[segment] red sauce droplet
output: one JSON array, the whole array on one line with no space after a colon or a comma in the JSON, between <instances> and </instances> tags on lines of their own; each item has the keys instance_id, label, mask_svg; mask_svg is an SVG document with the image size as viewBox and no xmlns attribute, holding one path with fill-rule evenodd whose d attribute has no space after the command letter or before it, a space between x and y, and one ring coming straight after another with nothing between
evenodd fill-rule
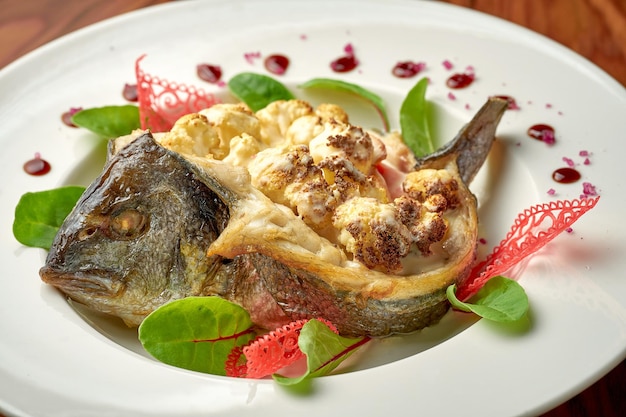
<instances>
[{"instance_id":1,"label":"red sauce droplet","mask_svg":"<svg viewBox=\"0 0 626 417\"><path fill-rule=\"evenodd\" d=\"M581 175L576 169L568 167L564 167L558 169L553 172L552 177L554 181L565 184L572 183L578 181L581 177Z\"/></svg>"},{"instance_id":2,"label":"red sauce droplet","mask_svg":"<svg viewBox=\"0 0 626 417\"><path fill-rule=\"evenodd\" d=\"M456 73L451 76L447 79L446 84L449 88L456 89L464 88L469 86L473 82L475 78L474 74L470 73Z\"/></svg>"},{"instance_id":3,"label":"red sauce droplet","mask_svg":"<svg viewBox=\"0 0 626 417\"><path fill-rule=\"evenodd\" d=\"M39 154L35 154L34 158L24 163L23 168L26 173L35 176L39 176L47 174L51 170L51 166L48 162L41 158Z\"/></svg>"},{"instance_id":4,"label":"red sauce droplet","mask_svg":"<svg viewBox=\"0 0 626 417\"><path fill-rule=\"evenodd\" d=\"M425 63L416 63L412 61L402 61L404 62L399 62L393 67L392 72L393 75L399 78L409 78L414 76L418 74L425 67Z\"/></svg>"},{"instance_id":5,"label":"red sauce droplet","mask_svg":"<svg viewBox=\"0 0 626 417\"><path fill-rule=\"evenodd\" d=\"M220 66L213 65L207 64L199 64L196 68L197 74L199 78L210 83L218 83L222 76L222 70Z\"/></svg>"},{"instance_id":6,"label":"red sauce droplet","mask_svg":"<svg viewBox=\"0 0 626 417\"><path fill-rule=\"evenodd\" d=\"M276 54L268 56L265 60L264 63L265 68L271 73L278 75L283 75L286 71L289 65L289 59L285 56Z\"/></svg>"},{"instance_id":7,"label":"red sauce droplet","mask_svg":"<svg viewBox=\"0 0 626 417\"><path fill-rule=\"evenodd\" d=\"M122 94L124 98L125 99L130 102L134 102L138 101L137 86L136 84L130 84L126 83L123 90Z\"/></svg>"},{"instance_id":8,"label":"red sauce droplet","mask_svg":"<svg viewBox=\"0 0 626 417\"><path fill-rule=\"evenodd\" d=\"M356 68L358 64L357 59L352 55L341 57L331 62L330 66L333 71L342 73L344 72L348 72Z\"/></svg>"},{"instance_id":9,"label":"red sauce droplet","mask_svg":"<svg viewBox=\"0 0 626 417\"><path fill-rule=\"evenodd\" d=\"M529 128L527 132L528 136L534 139L542 141L550 145L555 144L555 131L553 127L549 125L543 124L535 124Z\"/></svg>"}]
</instances>

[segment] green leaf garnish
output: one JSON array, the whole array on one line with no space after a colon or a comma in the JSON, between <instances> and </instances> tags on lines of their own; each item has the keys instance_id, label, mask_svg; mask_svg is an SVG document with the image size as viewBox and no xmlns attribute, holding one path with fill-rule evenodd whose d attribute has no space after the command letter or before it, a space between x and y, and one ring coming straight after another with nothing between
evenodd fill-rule
<instances>
[{"instance_id":1,"label":"green leaf garnish","mask_svg":"<svg viewBox=\"0 0 626 417\"><path fill-rule=\"evenodd\" d=\"M351 355L358 348L370 340L369 338L348 338L337 335L325 324L318 320L313 319L308 321L302 328L298 340L298 345L301 351L306 355L307 363L307 369L304 374L298 377L286 377L277 374L273 375L274 380L283 385L293 385L298 384L309 378L326 375L333 371L337 366Z\"/></svg>"},{"instance_id":2,"label":"green leaf garnish","mask_svg":"<svg viewBox=\"0 0 626 417\"><path fill-rule=\"evenodd\" d=\"M299 87L304 89L311 88L323 88L351 93L355 94L368 101L373 104L382 119L385 131L389 131L390 125L388 117L386 112L384 100L376 94L358 85L335 79L321 78L314 78L300 85Z\"/></svg>"},{"instance_id":3,"label":"green leaf garnish","mask_svg":"<svg viewBox=\"0 0 626 417\"><path fill-rule=\"evenodd\" d=\"M430 154L435 151L435 144L430 131L429 124L429 118L428 103L425 97L426 90L428 85L428 78L422 78L409 92L402 103L399 116L402 136L406 144L413 152L418 157Z\"/></svg>"},{"instance_id":4,"label":"green leaf garnish","mask_svg":"<svg viewBox=\"0 0 626 417\"><path fill-rule=\"evenodd\" d=\"M254 338L253 324L247 311L238 305L217 297L188 297L165 304L154 311L139 326L139 339L147 352L164 363L186 369L218 375L225 375L225 362L233 347L245 345Z\"/></svg>"},{"instance_id":5,"label":"green leaf garnish","mask_svg":"<svg viewBox=\"0 0 626 417\"><path fill-rule=\"evenodd\" d=\"M110 139L129 134L134 130L140 128L140 120L138 107L133 105L123 105L121 106L108 106L96 108L85 109L80 111L73 115L72 122L78 126L85 128L104 138Z\"/></svg>"},{"instance_id":6,"label":"green leaf garnish","mask_svg":"<svg viewBox=\"0 0 626 417\"><path fill-rule=\"evenodd\" d=\"M502 276L495 276L488 281L471 299L472 303L459 301L455 296L456 285L452 285L447 288L447 297L453 307L466 312L472 312L486 319L498 322L511 322L516 321L522 318L529 308L528 298L523 288L515 281Z\"/></svg>"},{"instance_id":7,"label":"green leaf garnish","mask_svg":"<svg viewBox=\"0 0 626 417\"><path fill-rule=\"evenodd\" d=\"M15 209L15 215L12 228L14 236L20 243L26 246L49 249L59 228L84 191L85 187L73 186L67 186L51 190L36 192L29 192L22 195Z\"/></svg>"},{"instance_id":8,"label":"green leaf garnish","mask_svg":"<svg viewBox=\"0 0 626 417\"><path fill-rule=\"evenodd\" d=\"M265 107L272 102L279 100L290 100L294 98L293 94L280 82L270 77L260 74L246 72L238 74L229 80L228 86L232 94L247 105L253 111L257 111Z\"/></svg>"}]
</instances>

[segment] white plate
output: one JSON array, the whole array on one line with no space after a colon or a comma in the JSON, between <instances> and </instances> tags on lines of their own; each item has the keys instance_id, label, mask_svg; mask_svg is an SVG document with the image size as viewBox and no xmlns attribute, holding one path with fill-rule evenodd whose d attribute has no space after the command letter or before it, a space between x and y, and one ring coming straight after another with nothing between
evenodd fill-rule
<instances>
[{"instance_id":1,"label":"white plate","mask_svg":"<svg viewBox=\"0 0 626 417\"><path fill-rule=\"evenodd\" d=\"M177 2L120 16L59 39L6 67L0 72L1 212L0 260L5 267L0 286L0 408L9 414L35 416L145 415L194 416L296 415L300 416L400 414L410 409L422 415L453 415L507 416L537 414L559 404L595 381L623 359L626 345L626 285L624 265L626 226L620 214L626 205L623 180L617 169L625 153L626 95L624 88L589 62L547 39L500 20L459 8L432 2L394 0L244 1ZM483 321L474 324L460 313L449 313L439 325L407 338L394 338L375 344L341 374L315 380L312 394L304 396L292 395L270 381L239 380L198 374L163 365L143 355L125 329L92 315L93 326L84 321L60 294L37 278L44 251L19 246L10 233L14 207L23 192L53 188L78 179L85 182L98 170L100 145L86 132L62 126L58 115L70 107L122 104L121 87L134 79L134 60L147 52L146 66L156 75L210 89L195 77L195 64L205 61L223 66L226 79L240 71L264 71L260 59L250 66L243 57L244 52L285 53L293 63L282 81L292 86L313 77L342 77L378 92L388 101L390 116L396 121L400 100L417 79L401 80L390 75L391 68L399 60L425 61L431 82L427 95L442 116L441 137L450 137L491 94L515 96L522 110L506 112L499 130L500 144L482 180L474 185L483 202L480 214L488 247L503 238L517 213L528 206L561 198L578 198L582 186L553 184L550 175L566 156L581 162L579 150L592 151L591 165L579 165L584 180L596 184L602 196L598 206L575 224L573 233L560 236L525 265L520 281L531 298L531 329L514 333ZM471 64L478 78L469 88L454 92L456 100L450 99L443 81L451 74L441 63L448 59L461 71ZM328 63L341 55L346 43L352 43L361 62L358 70L342 75L331 73ZM536 123L549 123L557 129L557 145L550 147L526 137L526 129ZM37 152L52 163L53 171L44 177L27 176L21 166ZM355 110L357 122L376 126L377 120L363 108ZM554 198L546 194L549 187L558 191Z\"/></svg>"}]
</instances>

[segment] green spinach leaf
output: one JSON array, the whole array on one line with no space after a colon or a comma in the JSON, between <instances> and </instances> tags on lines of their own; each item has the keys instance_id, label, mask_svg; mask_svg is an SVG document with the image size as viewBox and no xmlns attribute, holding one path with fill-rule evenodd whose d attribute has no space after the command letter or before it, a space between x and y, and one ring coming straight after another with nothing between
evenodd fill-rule
<instances>
[{"instance_id":1,"label":"green spinach leaf","mask_svg":"<svg viewBox=\"0 0 626 417\"><path fill-rule=\"evenodd\" d=\"M494 276L471 298L471 302L463 302L457 299L455 294L456 286L452 285L447 288L447 296L453 307L466 312L472 312L484 318L498 322L512 322L521 319L528 310L529 306L528 298L523 288L515 281L502 276Z\"/></svg>"},{"instance_id":2,"label":"green spinach leaf","mask_svg":"<svg viewBox=\"0 0 626 417\"><path fill-rule=\"evenodd\" d=\"M85 187L73 186L67 186L51 190L36 192L28 192L22 195L16 206L14 220L12 228L14 236L21 244L28 246L49 249L59 228L84 191Z\"/></svg>"},{"instance_id":3,"label":"green spinach leaf","mask_svg":"<svg viewBox=\"0 0 626 417\"><path fill-rule=\"evenodd\" d=\"M424 156L435 151L435 144L429 128L429 117L428 102L425 97L426 90L428 85L428 78L422 78L408 93L401 106L400 113L400 123L402 135L406 144L413 152L418 157Z\"/></svg>"},{"instance_id":4,"label":"green spinach leaf","mask_svg":"<svg viewBox=\"0 0 626 417\"><path fill-rule=\"evenodd\" d=\"M139 339L146 350L155 358L167 364L186 369L218 375L225 375L225 362L234 347L244 345L254 338L253 324L247 311L238 305L218 297L189 297L165 304L154 311L143 321L139 328Z\"/></svg>"},{"instance_id":5,"label":"green spinach leaf","mask_svg":"<svg viewBox=\"0 0 626 417\"><path fill-rule=\"evenodd\" d=\"M129 134L134 130L140 128L140 120L138 107L133 105L123 105L121 106L107 106L82 110L73 115L72 120L74 124L87 129L106 139L114 138Z\"/></svg>"},{"instance_id":6,"label":"green spinach leaf","mask_svg":"<svg viewBox=\"0 0 626 417\"><path fill-rule=\"evenodd\" d=\"M294 98L293 94L280 82L270 77L260 74L246 72L238 74L229 80L228 86L232 94L237 98L245 103L253 111L257 111L265 107L272 102L279 100L289 100Z\"/></svg>"}]
</instances>

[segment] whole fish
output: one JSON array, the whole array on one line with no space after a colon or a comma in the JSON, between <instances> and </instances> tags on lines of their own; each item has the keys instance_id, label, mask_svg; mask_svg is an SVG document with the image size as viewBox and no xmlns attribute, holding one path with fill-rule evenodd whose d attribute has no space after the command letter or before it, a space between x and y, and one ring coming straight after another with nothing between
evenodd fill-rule
<instances>
[{"instance_id":1,"label":"whole fish","mask_svg":"<svg viewBox=\"0 0 626 417\"><path fill-rule=\"evenodd\" d=\"M216 160L181 155L163 147L148 132L127 143L111 142L110 155L101 175L89 186L58 232L40 274L43 281L56 287L72 299L98 311L120 317L127 325L136 326L151 312L168 301L191 296L220 296L244 306L258 326L272 328L300 318L322 317L334 323L342 334L382 336L394 333L407 333L435 323L450 308L444 293L447 287L466 278L475 256L477 233L476 199L466 187L485 160L495 136L495 130L506 107L506 101L491 98L451 143L434 154L418 160L417 169L446 169L458 180L457 207L442 245L445 256L432 265L425 264L416 275L396 275L365 267L352 260L336 245L314 232L291 209L273 202L252 185L247 170Z\"/></svg>"}]
</instances>

